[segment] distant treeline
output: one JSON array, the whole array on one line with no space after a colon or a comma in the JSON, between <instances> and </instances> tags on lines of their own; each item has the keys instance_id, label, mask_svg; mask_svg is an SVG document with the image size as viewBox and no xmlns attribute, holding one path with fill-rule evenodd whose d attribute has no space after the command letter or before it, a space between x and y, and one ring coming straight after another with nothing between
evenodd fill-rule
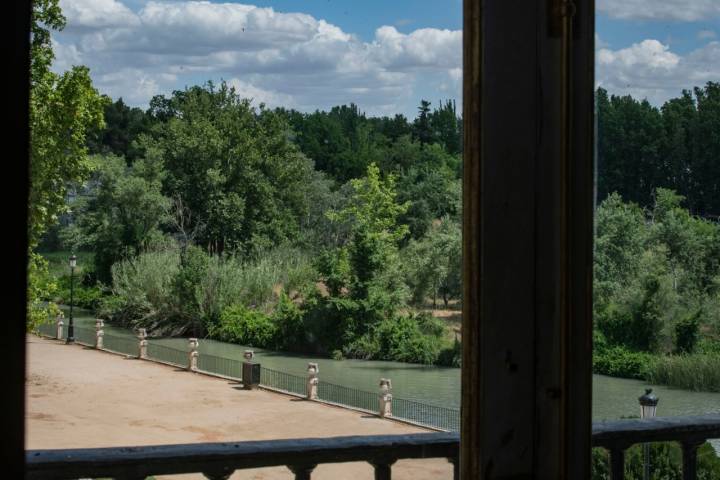
<instances>
[{"instance_id":1,"label":"distant treeline","mask_svg":"<svg viewBox=\"0 0 720 480\"><path fill-rule=\"evenodd\" d=\"M653 193L657 187L672 189L687 199L687 206L693 214L720 217L720 82L708 82L705 86L683 91L681 96L668 100L659 108L630 96L609 95L602 87L597 90L598 148L598 202L603 200L611 193L616 192L626 199L648 208L654 204ZM341 182L361 176L371 162L382 164L393 160L382 157L384 147L407 135L423 144L441 144L449 154L462 153L462 125L461 114L452 101L442 102L433 110L429 102L422 100L417 118L411 120L401 114L390 117L368 117L354 105L337 106L328 111L301 113L294 110L278 109L287 119L293 130L293 140L304 154L315 162L315 167ZM155 96L147 110L129 107L120 99L107 105L105 112L106 128L92 133L88 142L90 153L111 153L133 160L141 154L132 143L140 134L150 131L152 123L166 120L177 113L173 97Z\"/></svg>"},{"instance_id":2,"label":"distant treeline","mask_svg":"<svg viewBox=\"0 0 720 480\"><path fill-rule=\"evenodd\" d=\"M628 96L611 96L601 87L597 92L598 138L598 200L602 202L610 193L617 192L625 199L646 207L653 207L655 189L660 187L674 190L686 199L686 207L695 215L720 218L720 82L709 82L703 87L695 87L692 92L687 90L679 97L668 100L659 109L645 100L640 101Z\"/></svg>"}]
</instances>

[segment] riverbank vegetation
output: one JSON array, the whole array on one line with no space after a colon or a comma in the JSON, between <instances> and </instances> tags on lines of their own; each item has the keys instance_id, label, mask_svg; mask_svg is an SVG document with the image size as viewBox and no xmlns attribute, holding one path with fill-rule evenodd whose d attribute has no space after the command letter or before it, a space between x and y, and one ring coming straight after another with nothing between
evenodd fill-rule
<instances>
[{"instance_id":1,"label":"riverbank vegetation","mask_svg":"<svg viewBox=\"0 0 720 480\"><path fill-rule=\"evenodd\" d=\"M597 235L595 261L595 295L594 310L596 322L594 345L594 366L597 373L634 378L696 390L720 391L720 357L717 346L720 338L720 226L718 222L691 215L683 205L685 198L668 189L657 188L652 207L645 209L634 203L625 203L618 194L611 194L597 209Z\"/></svg>"},{"instance_id":2,"label":"riverbank vegetation","mask_svg":"<svg viewBox=\"0 0 720 480\"><path fill-rule=\"evenodd\" d=\"M60 28L64 22L55 2L37 2L33 70L33 137L31 201L30 327L47 316L42 301L68 302L70 279L34 252L81 251L74 301L118 325L147 328L151 335L198 335L261 347L353 358L459 365L459 341L435 309L461 306L461 228L462 122L453 101L420 101L416 117L366 115L355 104L339 106L326 111L304 112L255 104L225 83L209 83L154 97L145 111L96 93L83 67L59 77L47 69L53 53L46 28ZM655 108L647 102L597 91L599 131L599 198L595 263L595 370L599 373L651 380L691 388L717 390L720 335L720 162L720 84L711 82ZM56 138L46 122L71 122L72 137ZM73 106L73 113L51 106L61 101ZM61 110L68 118L53 118Z\"/></svg>"},{"instance_id":3,"label":"riverbank vegetation","mask_svg":"<svg viewBox=\"0 0 720 480\"><path fill-rule=\"evenodd\" d=\"M658 442L650 444L651 479L682 479L682 453L681 448L676 442ZM720 458L716 454L713 447L706 441L697 449L697 480L709 480L720 478ZM642 445L633 445L625 451L625 480L640 480L644 478L644 457ZM607 450L600 448L594 448L592 454L592 480L607 480L611 479L609 455Z\"/></svg>"}]
</instances>

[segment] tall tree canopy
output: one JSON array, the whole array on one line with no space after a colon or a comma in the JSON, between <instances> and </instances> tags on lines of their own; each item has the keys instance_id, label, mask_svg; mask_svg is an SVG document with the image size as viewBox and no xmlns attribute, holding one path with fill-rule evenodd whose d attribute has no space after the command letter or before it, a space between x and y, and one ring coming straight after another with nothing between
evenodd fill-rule
<instances>
[{"instance_id":1,"label":"tall tree canopy","mask_svg":"<svg viewBox=\"0 0 720 480\"><path fill-rule=\"evenodd\" d=\"M720 217L720 82L708 82L705 86L683 91L680 97L669 100L658 109L645 100L639 101L629 96L611 96L601 87L597 92L598 132L598 200L602 201L615 191L625 199L649 207L653 205L655 189L659 187L672 189L687 199L686 205L692 212L705 216Z\"/></svg>"},{"instance_id":2,"label":"tall tree canopy","mask_svg":"<svg viewBox=\"0 0 720 480\"><path fill-rule=\"evenodd\" d=\"M90 172L90 165L87 158L86 133L90 128L103 126L103 99L94 88L87 67L77 66L60 75L52 72L50 68L54 59L50 30L61 30L65 25L65 19L58 4L58 0L38 0L33 3L32 11L30 61L30 104L29 108L30 134L30 181L28 231L29 254L28 281L28 326L32 327L47 318L47 311L38 300L54 288L47 280L47 263L33 252L43 234L56 223L60 214L67 210L66 195L69 182L82 182Z\"/></svg>"},{"instance_id":3,"label":"tall tree canopy","mask_svg":"<svg viewBox=\"0 0 720 480\"><path fill-rule=\"evenodd\" d=\"M198 243L212 250L220 252L228 248L247 253L278 244L297 235L301 218L307 216L314 178L313 165L290 140L290 128L282 116L261 106L259 111L223 82L218 88L211 83L176 92L169 98L155 98L153 103L163 105L165 121L155 124L148 135L140 136L138 143L142 151L158 148L167 171L163 191L169 197L179 197L192 213L193 221L203 223L197 238Z\"/></svg>"}]
</instances>

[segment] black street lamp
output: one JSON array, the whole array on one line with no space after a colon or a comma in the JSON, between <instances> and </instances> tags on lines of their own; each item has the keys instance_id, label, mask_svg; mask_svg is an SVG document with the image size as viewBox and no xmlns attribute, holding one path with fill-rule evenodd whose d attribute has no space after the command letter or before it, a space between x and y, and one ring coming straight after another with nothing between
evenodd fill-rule
<instances>
[{"instance_id":1,"label":"black street lamp","mask_svg":"<svg viewBox=\"0 0 720 480\"><path fill-rule=\"evenodd\" d=\"M71 286L70 309L69 324L68 331L68 335L66 343L73 343L75 339L74 338L73 310L74 298L74 273L77 262L77 258L74 254L70 257L69 261L71 272Z\"/></svg>"},{"instance_id":2,"label":"black street lamp","mask_svg":"<svg viewBox=\"0 0 720 480\"><path fill-rule=\"evenodd\" d=\"M652 389L646 389L645 394L639 397L639 401L641 409L641 418L655 418L657 405L659 401L658 397L652 394ZM649 444L645 443L643 446L644 454L644 474L643 476L644 480L650 480L650 465L649 461L650 453Z\"/></svg>"}]
</instances>

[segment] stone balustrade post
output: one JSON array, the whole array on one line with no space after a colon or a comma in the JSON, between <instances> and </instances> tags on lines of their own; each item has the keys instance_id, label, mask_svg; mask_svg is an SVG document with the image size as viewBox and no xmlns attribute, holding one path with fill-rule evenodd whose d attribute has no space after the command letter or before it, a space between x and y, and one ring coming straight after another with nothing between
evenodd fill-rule
<instances>
[{"instance_id":1,"label":"stone balustrade post","mask_svg":"<svg viewBox=\"0 0 720 480\"><path fill-rule=\"evenodd\" d=\"M60 340L63 339L64 316L62 312L61 312L57 315L56 320L56 339Z\"/></svg>"},{"instance_id":2,"label":"stone balustrade post","mask_svg":"<svg viewBox=\"0 0 720 480\"><path fill-rule=\"evenodd\" d=\"M319 372L319 368L317 363L308 363L308 368L307 373L308 373L306 389L307 399L311 400L315 400L318 398Z\"/></svg>"},{"instance_id":3,"label":"stone balustrade post","mask_svg":"<svg viewBox=\"0 0 720 480\"><path fill-rule=\"evenodd\" d=\"M138 329L139 351L139 359L147 359L147 348L148 344L147 337L147 333L145 328L140 328Z\"/></svg>"},{"instance_id":4,"label":"stone balustrade post","mask_svg":"<svg viewBox=\"0 0 720 480\"><path fill-rule=\"evenodd\" d=\"M189 349L190 347L189 356L189 362L188 369L191 371L197 371L198 367L198 360L199 354L198 350L199 342L197 338L189 338Z\"/></svg>"},{"instance_id":5,"label":"stone balustrade post","mask_svg":"<svg viewBox=\"0 0 720 480\"><path fill-rule=\"evenodd\" d=\"M381 378L380 382L379 405L379 415L382 417L392 417L392 395L390 392L392 388L390 379Z\"/></svg>"},{"instance_id":6,"label":"stone balustrade post","mask_svg":"<svg viewBox=\"0 0 720 480\"><path fill-rule=\"evenodd\" d=\"M95 330L96 328L95 349L103 349L103 344L104 330L103 332L104 323L102 319L96 319Z\"/></svg>"}]
</instances>

